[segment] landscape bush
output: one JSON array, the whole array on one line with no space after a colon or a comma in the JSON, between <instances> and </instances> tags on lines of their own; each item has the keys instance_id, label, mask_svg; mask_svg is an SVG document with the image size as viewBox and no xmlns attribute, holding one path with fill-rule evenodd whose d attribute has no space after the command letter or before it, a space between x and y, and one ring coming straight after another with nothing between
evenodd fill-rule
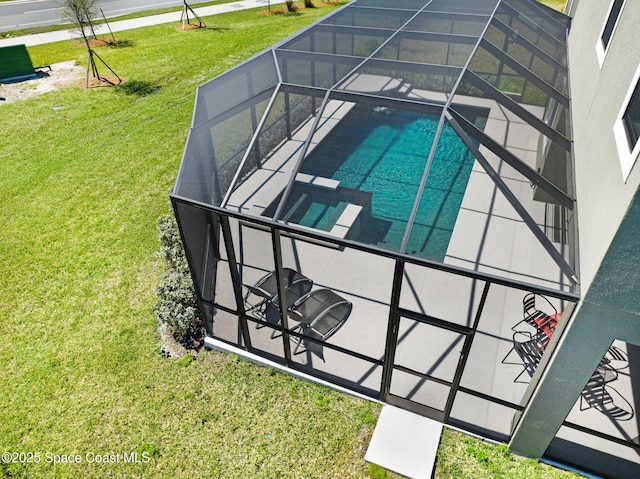
<instances>
[{"instance_id":1,"label":"landscape bush","mask_svg":"<svg viewBox=\"0 0 640 479\"><path fill-rule=\"evenodd\" d=\"M202 346L204 338L204 321L197 303L192 279L189 270L184 248L174 216L167 214L158 218L158 230L161 247L158 255L164 259L167 267L156 290L159 300L154 309L155 313L162 327L168 327L175 339L188 349L197 349Z\"/></svg>"}]
</instances>

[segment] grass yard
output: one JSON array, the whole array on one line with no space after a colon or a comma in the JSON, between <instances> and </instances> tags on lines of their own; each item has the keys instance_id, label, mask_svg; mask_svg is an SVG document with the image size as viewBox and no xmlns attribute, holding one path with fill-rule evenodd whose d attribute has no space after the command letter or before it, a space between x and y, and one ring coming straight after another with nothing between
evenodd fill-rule
<instances>
[{"instance_id":1,"label":"grass yard","mask_svg":"<svg viewBox=\"0 0 640 479\"><path fill-rule=\"evenodd\" d=\"M567 0L538 0L539 2L544 4L550 7L563 13L564 13L567 2Z\"/></svg>"},{"instance_id":2,"label":"grass yard","mask_svg":"<svg viewBox=\"0 0 640 479\"><path fill-rule=\"evenodd\" d=\"M196 86L213 77L332 10L335 4L290 15L261 15L254 9L205 19L210 28L179 33L173 24L117 33L127 48L99 47L98 53L122 77L151 85L157 91L144 96L128 95L114 88L90 89L71 87L0 107L0 279L0 452L33 453L30 464L0 462L0 477L89 478L105 477L344 478L387 477L386 472L365 466L363 457L381 407L220 353L206 352L176 360L162 357L153 306L156 301L154 290L163 267L154 254L158 249L156 218L169 210L168 200L190 124ZM529 477L562 478L574 475L509 455L500 449L448 430L441 450L437 478ZM76 59L84 66L86 51L73 41L29 48L35 65ZM140 462L124 462L135 455Z\"/></svg>"}]
</instances>

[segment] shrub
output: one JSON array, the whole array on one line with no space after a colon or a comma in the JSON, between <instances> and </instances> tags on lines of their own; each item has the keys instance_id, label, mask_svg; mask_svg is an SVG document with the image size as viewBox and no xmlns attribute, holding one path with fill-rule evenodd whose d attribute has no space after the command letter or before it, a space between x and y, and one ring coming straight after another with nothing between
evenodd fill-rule
<instances>
[{"instance_id":1,"label":"shrub","mask_svg":"<svg viewBox=\"0 0 640 479\"><path fill-rule=\"evenodd\" d=\"M312 1L313 0L304 0L304 4L305 8L316 8Z\"/></svg>"},{"instance_id":2,"label":"shrub","mask_svg":"<svg viewBox=\"0 0 640 479\"><path fill-rule=\"evenodd\" d=\"M156 290L159 300L154 309L155 314L162 325L168 327L175 339L187 348L196 349L202 345L204 337L204 321L198 306L194 288L176 221L173 215L163 215L158 220L159 237L161 245L159 256L165 260L167 268Z\"/></svg>"}]
</instances>

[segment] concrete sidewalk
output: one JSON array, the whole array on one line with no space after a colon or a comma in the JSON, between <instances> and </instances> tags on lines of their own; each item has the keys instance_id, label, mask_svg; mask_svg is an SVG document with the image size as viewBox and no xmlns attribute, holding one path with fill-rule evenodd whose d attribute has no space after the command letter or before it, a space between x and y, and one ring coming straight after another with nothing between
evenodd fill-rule
<instances>
[{"instance_id":1,"label":"concrete sidewalk","mask_svg":"<svg viewBox=\"0 0 640 479\"><path fill-rule=\"evenodd\" d=\"M0 47L23 44L27 46L31 46L78 38L78 33L71 30L62 30L50 32L14 37L0 39ZM174 12L143 17L127 20L109 22L110 31L116 32L148 26L169 23L175 23L176 25L180 22L182 10ZM282 0L243 0L241 1L218 5L203 7L194 9L198 16L203 17L215 15L239 10L243 10L261 7L267 7L270 2L271 6L285 2ZM109 30L106 24L102 24L95 28L96 34L108 34Z\"/></svg>"}]
</instances>

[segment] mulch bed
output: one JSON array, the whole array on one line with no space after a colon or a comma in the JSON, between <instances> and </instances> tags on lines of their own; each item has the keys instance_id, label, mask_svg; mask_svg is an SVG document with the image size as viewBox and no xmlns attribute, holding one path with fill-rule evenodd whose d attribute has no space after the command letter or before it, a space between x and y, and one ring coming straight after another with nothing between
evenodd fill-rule
<instances>
[{"instance_id":1,"label":"mulch bed","mask_svg":"<svg viewBox=\"0 0 640 479\"><path fill-rule=\"evenodd\" d=\"M91 39L89 42L89 46L92 47L96 47L113 45L117 43L117 40L113 38L105 38L103 39L100 38L96 39ZM79 43L78 42L77 46L86 48L87 44L88 43L83 41Z\"/></svg>"},{"instance_id":2,"label":"mulch bed","mask_svg":"<svg viewBox=\"0 0 640 479\"><path fill-rule=\"evenodd\" d=\"M88 88L92 88L109 87L116 86L125 81L125 79L116 77L115 75L101 75L98 77L94 76L90 76L88 83ZM77 83L81 86L86 88L87 82L86 78Z\"/></svg>"},{"instance_id":3,"label":"mulch bed","mask_svg":"<svg viewBox=\"0 0 640 479\"><path fill-rule=\"evenodd\" d=\"M279 15L283 14L290 13L285 6L284 8L280 8L280 6L274 7L269 10L265 10L258 12L258 15L266 15L264 16L273 15ZM320 7L325 5L329 5L337 2L329 0L323 1L313 1L314 7ZM295 4L294 12L300 10L307 8L304 4Z\"/></svg>"},{"instance_id":4,"label":"mulch bed","mask_svg":"<svg viewBox=\"0 0 640 479\"><path fill-rule=\"evenodd\" d=\"M176 30L182 31L191 30L201 28L206 28L205 24L202 25L202 27L197 23L188 23L184 24L184 26L181 22L176 28L178 29Z\"/></svg>"}]
</instances>

